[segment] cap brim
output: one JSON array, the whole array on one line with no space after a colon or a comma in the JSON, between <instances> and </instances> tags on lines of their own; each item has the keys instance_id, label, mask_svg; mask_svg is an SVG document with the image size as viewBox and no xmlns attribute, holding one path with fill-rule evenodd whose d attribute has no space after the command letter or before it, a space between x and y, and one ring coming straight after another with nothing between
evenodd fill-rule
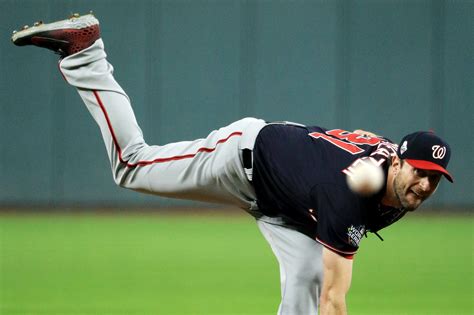
<instances>
[{"instance_id":1,"label":"cap brim","mask_svg":"<svg viewBox=\"0 0 474 315\"><path fill-rule=\"evenodd\" d=\"M405 159L410 165L414 167L419 169L437 171L442 173L450 182L454 182L453 178L449 172L446 169L439 165L429 161L419 160L409 159Z\"/></svg>"}]
</instances>

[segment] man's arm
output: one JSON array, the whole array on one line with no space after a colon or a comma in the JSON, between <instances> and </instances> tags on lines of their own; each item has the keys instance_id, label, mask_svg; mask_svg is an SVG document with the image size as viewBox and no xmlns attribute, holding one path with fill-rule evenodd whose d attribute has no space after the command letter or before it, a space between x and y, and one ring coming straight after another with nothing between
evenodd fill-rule
<instances>
[{"instance_id":1,"label":"man's arm","mask_svg":"<svg viewBox=\"0 0 474 315\"><path fill-rule=\"evenodd\" d=\"M323 250L323 259L324 271L323 286L321 294L321 306L320 315L332 315L347 314L347 310L345 298L346 294L348 291L351 283L352 273L352 266L353 262L352 259L347 259L332 251L324 247Z\"/></svg>"}]
</instances>

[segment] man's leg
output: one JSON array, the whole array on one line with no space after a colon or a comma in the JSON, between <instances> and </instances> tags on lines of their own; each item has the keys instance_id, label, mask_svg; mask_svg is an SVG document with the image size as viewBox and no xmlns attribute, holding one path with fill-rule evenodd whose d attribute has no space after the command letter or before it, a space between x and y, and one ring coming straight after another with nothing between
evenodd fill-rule
<instances>
[{"instance_id":1,"label":"man's leg","mask_svg":"<svg viewBox=\"0 0 474 315\"><path fill-rule=\"evenodd\" d=\"M68 83L75 87L88 109L100 128L110 161L114 178L117 184L123 187L168 197L232 204L248 209L253 206L255 198L253 189L244 171L241 150L252 147L258 131L266 124L261 120L251 118L243 119L212 132L204 139L173 143L161 146L149 146L145 142L127 95L113 77L113 68L107 61L102 39L98 38L99 34L98 21L91 14L83 17L76 16L66 20L25 29L15 34L12 39L17 45L34 45L54 50L64 57L59 64L61 72Z\"/></svg>"},{"instance_id":2,"label":"man's leg","mask_svg":"<svg viewBox=\"0 0 474 315\"><path fill-rule=\"evenodd\" d=\"M278 224L268 223L265 217L257 220L258 227L271 247L279 263L280 268L281 294L282 299L278 311L278 315L318 315L319 296L322 286L323 269L322 260L322 246L314 240L299 232Z\"/></svg>"},{"instance_id":3,"label":"man's leg","mask_svg":"<svg viewBox=\"0 0 474 315\"><path fill-rule=\"evenodd\" d=\"M145 143L142 132L138 125L128 97L112 76L113 68L107 61L102 40L99 39L90 47L78 53L65 58L60 63L60 69L68 83L76 87L85 104L100 128L107 149L116 183L123 187L169 197L231 204L235 204L248 209L251 201L255 200L254 192L246 177L241 159L242 138L254 134L259 127L264 125L263 121L251 118L243 119L212 132L205 138L192 141L185 141L159 146L150 146Z\"/></svg>"}]
</instances>

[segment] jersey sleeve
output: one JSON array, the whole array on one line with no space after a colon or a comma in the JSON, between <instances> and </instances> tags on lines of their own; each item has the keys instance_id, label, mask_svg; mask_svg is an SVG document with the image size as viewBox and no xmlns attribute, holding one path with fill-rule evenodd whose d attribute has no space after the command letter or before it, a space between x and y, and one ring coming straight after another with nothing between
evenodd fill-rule
<instances>
[{"instance_id":1,"label":"jersey sleeve","mask_svg":"<svg viewBox=\"0 0 474 315\"><path fill-rule=\"evenodd\" d=\"M349 257L355 254L358 250L360 241L365 234L364 216L361 210L360 200L345 187L337 184L321 184L314 187L312 191L312 196L315 206L317 225L316 240L327 248L345 257Z\"/></svg>"}]
</instances>

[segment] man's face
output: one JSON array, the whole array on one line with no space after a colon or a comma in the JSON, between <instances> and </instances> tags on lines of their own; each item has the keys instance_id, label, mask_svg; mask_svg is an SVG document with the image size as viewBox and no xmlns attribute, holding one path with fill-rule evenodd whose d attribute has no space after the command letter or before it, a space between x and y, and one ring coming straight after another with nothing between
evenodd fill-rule
<instances>
[{"instance_id":1,"label":"man's face","mask_svg":"<svg viewBox=\"0 0 474 315\"><path fill-rule=\"evenodd\" d=\"M442 176L441 173L434 171L418 169L413 167L405 161L400 161L401 165L399 171L394 178L394 192L397 199L404 208L409 211L414 211L425 200L434 193Z\"/></svg>"}]
</instances>

